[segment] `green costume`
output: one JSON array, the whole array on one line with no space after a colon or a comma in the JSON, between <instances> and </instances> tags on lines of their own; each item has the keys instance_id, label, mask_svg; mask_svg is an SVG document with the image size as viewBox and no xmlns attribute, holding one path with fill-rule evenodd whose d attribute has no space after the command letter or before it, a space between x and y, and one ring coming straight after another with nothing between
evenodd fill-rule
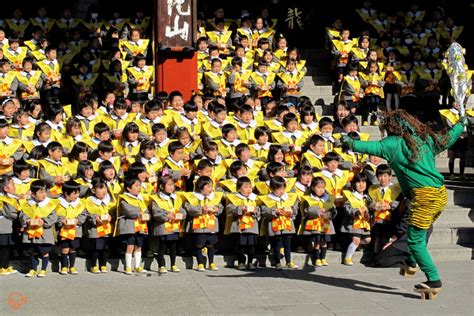
<instances>
[{"instance_id":1,"label":"green costume","mask_svg":"<svg viewBox=\"0 0 474 316\"><path fill-rule=\"evenodd\" d=\"M443 184L444 178L437 170L435 164L435 156L453 145L463 132L463 124L458 123L449 130L449 138L446 148L436 148L434 141L431 137L424 141L414 134L414 137L420 150L418 159L414 162L410 161L411 152L402 137L396 136L389 136L380 141L362 141L349 139L346 135L341 141L356 152L380 157L386 160L395 173L404 194L412 200L412 206L410 211L409 224L407 231L407 241L411 254L410 262L416 262L427 277L428 281L436 281L440 280L438 271L427 249L426 242L426 231L441 213L447 202L447 194Z\"/></svg>"}]
</instances>

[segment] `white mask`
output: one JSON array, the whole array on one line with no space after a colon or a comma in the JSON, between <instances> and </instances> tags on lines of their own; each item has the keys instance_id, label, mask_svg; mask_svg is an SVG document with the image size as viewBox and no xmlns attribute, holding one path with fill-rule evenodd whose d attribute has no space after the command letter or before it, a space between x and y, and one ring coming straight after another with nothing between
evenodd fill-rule
<instances>
[{"instance_id":1,"label":"white mask","mask_svg":"<svg viewBox=\"0 0 474 316\"><path fill-rule=\"evenodd\" d=\"M91 18L93 19L97 19L98 15L98 13L91 13Z\"/></svg>"},{"instance_id":2,"label":"white mask","mask_svg":"<svg viewBox=\"0 0 474 316\"><path fill-rule=\"evenodd\" d=\"M332 137L332 133L322 133L322 135L324 138L328 138Z\"/></svg>"},{"instance_id":3,"label":"white mask","mask_svg":"<svg viewBox=\"0 0 474 316\"><path fill-rule=\"evenodd\" d=\"M410 45L413 43L413 39L405 39L405 44Z\"/></svg>"}]
</instances>

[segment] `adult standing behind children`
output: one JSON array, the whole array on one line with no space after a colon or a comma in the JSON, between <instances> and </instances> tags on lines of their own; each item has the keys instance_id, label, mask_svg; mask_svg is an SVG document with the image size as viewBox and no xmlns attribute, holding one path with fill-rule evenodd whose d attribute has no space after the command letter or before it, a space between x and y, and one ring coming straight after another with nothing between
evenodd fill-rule
<instances>
[{"instance_id":1,"label":"adult standing behind children","mask_svg":"<svg viewBox=\"0 0 474 316\"><path fill-rule=\"evenodd\" d=\"M384 120L382 126L389 136L380 141L367 141L354 140L346 135L342 137L341 142L356 152L370 154L386 159L390 167L395 171L402 191L411 201L411 208L408 221L407 236L408 247L411 253L405 269L415 269L417 263L427 277L428 281L415 285L415 291L424 292L437 292L441 290L442 284L439 273L428 251L426 241L426 234L428 229L436 220L444 209L447 203L447 195L443 177L437 170L435 164L435 156L453 145L460 136L468 122L467 117L461 117L458 123L446 132L435 133L427 126L403 110L398 110L384 114Z\"/></svg>"}]
</instances>

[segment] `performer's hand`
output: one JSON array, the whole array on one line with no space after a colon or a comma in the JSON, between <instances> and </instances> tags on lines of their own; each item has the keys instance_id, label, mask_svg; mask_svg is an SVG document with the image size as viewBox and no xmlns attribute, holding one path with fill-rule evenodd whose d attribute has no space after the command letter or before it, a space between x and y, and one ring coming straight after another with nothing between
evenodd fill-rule
<instances>
[{"instance_id":1,"label":"performer's hand","mask_svg":"<svg viewBox=\"0 0 474 316\"><path fill-rule=\"evenodd\" d=\"M342 144L349 148L349 149L353 149L354 145L354 139L347 135L342 135L340 141L341 139Z\"/></svg>"},{"instance_id":2,"label":"performer's hand","mask_svg":"<svg viewBox=\"0 0 474 316\"><path fill-rule=\"evenodd\" d=\"M460 123L464 126L468 126L469 124L469 120L467 116L461 116L459 120Z\"/></svg>"}]
</instances>

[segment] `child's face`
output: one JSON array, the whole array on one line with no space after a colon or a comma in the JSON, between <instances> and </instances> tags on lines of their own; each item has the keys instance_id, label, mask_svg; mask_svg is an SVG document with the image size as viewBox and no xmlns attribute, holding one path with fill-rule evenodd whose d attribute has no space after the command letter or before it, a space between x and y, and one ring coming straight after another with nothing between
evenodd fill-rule
<instances>
[{"instance_id":1,"label":"child's face","mask_svg":"<svg viewBox=\"0 0 474 316\"><path fill-rule=\"evenodd\" d=\"M236 171L237 178L243 177L248 175L248 169L245 167L243 167Z\"/></svg>"},{"instance_id":2,"label":"child's face","mask_svg":"<svg viewBox=\"0 0 474 316\"><path fill-rule=\"evenodd\" d=\"M30 172L27 168L26 170L22 170L18 176L18 177L20 180L24 180L28 178L30 176Z\"/></svg>"},{"instance_id":3,"label":"child's face","mask_svg":"<svg viewBox=\"0 0 474 316\"><path fill-rule=\"evenodd\" d=\"M283 187L280 187L278 188L274 190L273 189L273 194L276 196L280 197L284 195L285 193L285 189L287 188Z\"/></svg>"},{"instance_id":4,"label":"child's face","mask_svg":"<svg viewBox=\"0 0 474 316\"><path fill-rule=\"evenodd\" d=\"M51 50L47 53L49 54L46 54L47 59L51 61L55 60L57 57L57 51L54 49Z\"/></svg>"},{"instance_id":5,"label":"child's face","mask_svg":"<svg viewBox=\"0 0 474 316\"><path fill-rule=\"evenodd\" d=\"M367 49L369 47L369 43L370 44L368 39L364 39L361 41L361 45L360 45L362 49Z\"/></svg>"},{"instance_id":6,"label":"child's face","mask_svg":"<svg viewBox=\"0 0 474 316\"><path fill-rule=\"evenodd\" d=\"M190 120L194 120L196 118L197 112L193 111L188 111L190 112L186 112L186 114L185 114L188 119Z\"/></svg>"},{"instance_id":7,"label":"child's face","mask_svg":"<svg viewBox=\"0 0 474 316\"><path fill-rule=\"evenodd\" d=\"M183 99L181 96L175 96L171 101L171 106L174 110L179 111L181 111L184 104Z\"/></svg>"},{"instance_id":8,"label":"child's face","mask_svg":"<svg viewBox=\"0 0 474 316\"><path fill-rule=\"evenodd\" d=\"M461 109L460 108L459 103L458 102L454 102L452 107L457 110Z\"/></svg>"},{"instance_id":9,"label":"child's face","mask_svg":"<svg viewBox=\"0 0 474 316\"><path fill-rule=\"evenodd\" d=\"M93 175L94 177L94 172L93 168L89 168L91 169L86 169L84 173L85 178L88 179L92 179Z\"/></svg>"},{"instance_id":10,"label":"child's face","mask_svg":"<svg viewBox=\"0 0 474 316\"><path fill-rule=\"evenodd\" d=\"M113 168L107 168L109 169L105 169L103 173L106 180L110 181L114 179L116 175L115 169Z\"/></svg>"},{"instance_id":11,"label":"child's face","mask_svg":"<svg viewBox=\"0 0 474 316\"><path fill-rule=\"evenodd\" d=\"M0 139L5 139L8 135L8 126L7 126L0 128Z\"/></svg>"},{"instance_id":12,"label":"child's face","mask_svg":"<svg viewBox=\"0 0 474 316\"><path fill-rule=\"evenodd\" d=\"M294 62L290 62L289 64L288 62L287 69L289 72L293 72L296 68L296 66Z\"/></svg>"},{"instance_id":13,"label":"child's face","mask_svg":"<svg viewBox=\"0 0 474 316\"><path fill-rule=\"evenodd\" d=\"M66 193L64 196L66 201L68 202L72 202L76 201L79 196L79 191L73 191L75 192L71 192L71 193L66 195Z\"/></svg>"},{"instance_id":14,"label":"child's face","mask_svg":"<svg viewBox=\"0 0 474 316\"><path fill-rule=\"evenodd\" d=\"M88 160L88 152L86 151L82 151L84 152L80 152L78 156L78 160L80 161L84 161Z\"/></svg>"},{"instance_id":15,"label":"child's face","mask_svg":"<svg viewBox=\"0 0 474 316\"><path fill-rule=\"evenodd\" d=\"M99 139L101 141L106 141L110 140L110 131L104 131L100 134L95 134L95 137Z\"/></svg>"},{"instance_id":16,"label":"child's face","mask_svg":"<svg viewBox=\"0 0 474 316\"><path fill-rule=\"evenodd\" d=\"M267 66L263 65L259 65L258 67L258 71L263 74L267 72Z\"/></svg>"},{"instance_id":17,"label":"child's face","mask_svg":"<svg viewBox=\"0 0 474 316\"><path fill-rule=\"evenodd\" d=\"M3 73L6 73L10 71L10 64L8 63L6 63L2 65L1 69Z\"/></svg>"},{"instance_id":18,"label":"child's face","mask_svg":"<svg viewBox=\"0 0 474 316\"><path fill-rule=\"evenodd\" d=\"M280 149L274 156L274 160L275 162L279 162L282 163L284 159L284 155L282 151Z\"/></svg>"},{"instance_id":19,"label":"child's face","mask_svg":"<svg viewBox=\"0 0 474 316\"><path fill-rule=\"evenodd\" d=\"M235 55L238 57L243 58L245 55L245 50L242 48L240 48L236 50Z\"/></svg>"},{"instance_id":20,"label":"child's face","mask_svg":"<svg viewBox=\"0 0 474 316\"><path fill-rule=\"evenodd\" d=\"M222 111L220 112L216 115L215 116L215 121L220 124L224 122L227 116L227 112L226 111Z\"/></svg>"},{"instance_id":21,"label":"child's face","mask_svg":"<svg viewBox=\"0 0 474 316\"><path fill-rule=\"evenodd\" d=\"M222 66L221 62L215 62L212 64L211 71L214 73L220 73L222 68Z\"/></svg>"},{"instance_id":22,"label":"child's face","mask_svg":"<svg viewBox=\"0 0 474 316\"><path fill-rule=\"evenodd\" d=\"M10 48L15 51L17 50L19 46L19 42L11 42L10 44Z\"/></svg>"},{"instance_id":23,"label":"child's face","mask_svg":"<svg viewBox=\"0 0 474 316\"><path fill-rule=\"evenodd\" d=\"M201 193L206 196L210 195L213 191L213 187L212 184L206 184L203 188Z\"/></svg>"},{"instance_id":24,"label":"child's face","mask_svg":"<svg viewBox=\"0 0 474 316\"><path fill-rule=\"evenodd\" d=\"M411 68L411 63L403 63L403 68L405 71L409 71Z\"/></svg>"},{"instance_id":25,"label":"child's face","mask_svg":"<svg viewBox=\"0 0 474 316\"><path fill-rule=\"evenodd\" d=\"M47 196L47 191L43 189L41 189L36 192L37 193L32 193L32 195L31 195L35 201L39 203L45 200Z\"/></svg>"},{"instance_id":26,"label":"child's face","mask_svg":"<svg viewBox=\"0 0 474 316\"><path fill-rule=\"evenodd\" d=\"M350 123L345 126L344 127L344 131L347 133L353 132L357 132L358 128L358 125L354 122L352 122Z\"/></svg>"},{"instance_id":27,"label":"child's face","mask_svg":"<svg viewBox=\"0 0 474 316\"><path fill-rule=\"evenodd\" d=\"M203 106L203 99L199 96L200 97L196 97L194 98L194 102L198 107L198 109L201 109Z\"/></svg>"},{"instance_id":28,"label":"child's face","mask_svg":"<svg viewBox=\"0 0 474 316\"><path fill-rule=\"evenodd\" d=\"M184 156L184 152L183 149L176 149L174 153L170 154L172 159L177 162L182 160Z\"/></svg>"},{"instance_id":29,"label":"child's face","mask_svg":"<svg viewBox=\"0 0 474 316\"><path fill-rule=\"evenodd\" d=\"M368 184L364 181L360 181L356 183L355 186L357 192L361 193L365 192L367 185Z\"/></svg>"},{"instance_id":30,"label":"child's face","mask_svg":"<svg viewBox=\"0 0 474 316\"><path fill-rule=\"evenodd\" d=\"M112 156L113 152L112 151L108 152L105 152L99 151L99 155L102 160L110 160Z\"/></svg>"},{"instance_id":31,"label":"child's face","mask_svg":"<svg viewBox=\"0 0 474 316\"><path fill-rule=\"evenodd\" d=\"M310 147L313 152L318 155L322 155L324 151L325 146L323 141L318 141L315 145L311 145Z\"/></svg>"},{"instance_id":32,"label":"child's face","mask_svg":"<svg viewBox=\"0 0 474 316\"><path fill-rule=\"evenodd\" d=\"M131 105L131 113L140 113L141 111L141 106L139 102L133 102Z\"/></svg>"},{"instance_id":33,"label":"child's face","mask_svg":"<svg viewBox=\"0 0 474 316\"><path fill-rule=\"evenodd\" d=\"M130 188L126 188L129 193L135 196L138 196L140 193L141 189L141 185L140 181L135 181Z\"/></svg>"},{"instance_id":34,"label":"child's face","mask_svg":"<svg viewBox=\"0 0 474 316\"><path fill-rule=\"evenodd\" d=\"M23 66L23 70L27 72L30 72L32 69L32 63L30 62L25 62Z\"/></svg>"},{"instance_id":35,"label":"child's face","mask_svg":"<svg viewBox=\"0 0 474 316\"><path fill-rule=\"evenodd\" d=\"M237 134L235 130L231 130L225 135L224 136L224 137L227 141L232 142L236 140L237 138Z\"/></svg>"},{"instance_id":36,"label":"child's face","mask_svg":"<svg viewBox=\"0 0 474 316\"><path fill-rule=\"evenodd\" d=\"M51 134L51 130L50 129L46 129L38 134L38 140L41 142L47 142L50 138Z\"/></svg>"},{"instance_id":37,"label":"child's face","mask_svg":"<svg viewBox=\"0 0 474 316\"><path fill-rule=\"evenodd\" d=\"M279 43L277 44L279 49L283 49L287 47L287 43L286 39L281 39L277 42Z\"/></svg>"},{"instance_id":38,"label":"child's face","mask_svg":"<svg viewBox=\"0 0 474 316\"><path fill-rule=\"evenodd\" d=\"M146 159L150 159L154 157L156 152L155 150L147 148L148 149L145 149L143 153L143 157Z\"/></svg>"},{"instance_id":39,"label":"child's face","mask_svg":"<svg viewBox=\"0 0 474 316\"><path fill-rule=\"evenodd\" d=\"M15 102L7 102L3 107L3 115L6 117L12 117L15 112L16 112L17 108L14 103Z\"/></svg>"},{"instance_id":40,"label":"child's face","mask_svg":"<svg viewBox=\"0 0 474 316\"><path fill-rule=\"evenodd\" d=\"M142 59L138 61L137 64L138 68L144 68L146 65L146 60Z\"/></svg>"},{"instance_id":41,"label":"child's face","mask_svg":"<svg viewBox=\"0 0 474 316\"><path fill-rule=\"evenodd\" d=\"M328 125L323 126L320 130L322 134L332 134L333 130L333 126L330 124L326 124Z\"/></svg>"},{"instance_id":42,"label":"child's face","mask_svg":"<svg viewBox=\"0 0 474 316\"><path fill-rule=\"evenodd\" d=\"M90 106L86 106L81 109L81 115L87 118L88 117L92 115L93 111L92 107Z\"/></svg>"},{"instance_id":43,"label":"child's face","mask_svg":"<svg viewBox=\"0 0 474 316\"><path fill-rule=\"evenodd\" d=\"M307 115L306 114L303 118L304 123L307 124L311 124L314 120L314 116L311 114Z\"/></svg>"},{"instance_id":44,"label":"child's face","mask_svg":"<svg viewBox=\"0 0 474 316\"><path fill-rule=\"evenodd\" d=\"M131 34L130 39L131 37L131 40L135 42L139 40L140 38L140 33L136 31L133 31Z\"/></svg>"},{"instance_id":45,"label":"child's face","mask_svg":"<svg viewBox=\"0 0 474 316\"><path fill-rule=\"evenodd\" d=\"M277 116L277 120L281 122L283 121L283 117L290 112L288 111L286 111L286 110L281 113L281 114Z\"/></svg>"},{"instance_id":46,"label":"child's face","mask_svg":"<svg viewBox=\"0 0 474 316\"><path fill-rule=\"evenodd\" d=\"M208 47L208 45L206 41L202 41L200 42L198 47L200 51L205 51Z\"/></svg>"},{"instance_id":47,"label":"child's face","mask_svg":"<svg viewBox=\"0 0 474 316\"><path fill-rule=\"evenodd\" d=\"M173 180L171 179L165 183L163 190L164 188L164 193L169 194L173 193L175 190L175 184Z\"/></svg>"},{"instance_id":48,"label":"child's face","mask_svg":"<svg viewBox=\"0 0 474 316\"><path fill-rule=\"evenodd\" d=\"M377 56L377 52L375 51L371 51L368 56L367 59L372 61L376 61L378 57Z\"/></svg>"},{"instance_id":49,"label":"child's face","mask_svg":"<svg viewBox=\"0 0 474 316\"><path fill-rule=\"evenodd\" d=\"M126 113L126 109L116 108L113 109L114 114L118 117L121 117L125 115Z\"/></svg>"},{"instance_id":50,"label":"child's face","mask_svg":"<svg viewBox=\"0 0 474 316\"><path fill-rule=\"evenodd\" d=\"M32 110L30 113L30 115L34 118L38 118L41 112L41 107L40 105L36 105Z\"/></svg>"},{"instance_id":51,"label":"child's face","mask_svg":"<svg viewBox=\"0 0 474 316\"><path fill-rule=\"evenodd\" d=\"M218 154L217 148L216 150L210 150L206 152L206 156L211 159L214 160L217 158Z\"/></svg>"},{"instance_id":52,"label":"child's face","mask_svg":"<svg viewBox=\"0 0 474 316\"><path fill-rule=\"evenodd\" d=\"M62 150L60 148L56 148L58 149L50 150L48 152L51 159L55 161L60 161L62 157Z\"/></svg>"},{"instance_id":53,"label":"child's face","mask_svg":"<svg viewBox=\"0 0 474 316\"><path fill-rule=\"evenodd\" d=\"M250 196L250 195L252 192L252 184L250 183L243 183L241 187L239 189L239 193L243 195L244 196Z\"/></svg>"},{"instance_id":54,"label":"child's face","mask_svg":"<svg viewBox=\"0 0 474 316\"><path fill-rule=\"evenodd\" d=\"M349 72L349 76L354 77L358 76L357 75L357 70L350 70Z\"/></svg>"},{"instance_id":55,"label":"child's face","mask_svg":"<svg viewBox=\"0 0 474 316\"><path fill-rule=\"evenodd\" d=\"M206 167L202 169L197 172L200 177L204 176L211 177L212 175L212 171L214 170L210 167Z\"/></svg>"},{"instance_id":56,"label":"child's face","mask_svg":"<svg viewBox=\"0 0 474 316\"><path fill-rule=\"evenodd\" d=\"M137 133L133 132L135 133L128 133L127 138L129 142L133 142L137 140L139 135L138 131Z\"/></svg>"},{"instance_id":57,"label":"child's face","mask_svg":"<svg viewBox=\"0 0 474 316\"><path fill-rule=\"evenodd\" d=\"M349 30L344 30L341 34L342 40L347 40L349 38L350 34Z\"/></svg>"},{"instance_id":58,"label":"child's face","mask_svg":"<svg viewBox=\"0 0 474 316\"><path fill-rule=\"evenodd\" d=\"M24 126L28 124L29 124L29 117L27 113L25 113L21 115L18 119L18 121L19 125Z\"/></svg>"},{"instance_id":59,"label":"child's face","mask_svg":"<svg viewBox=\"0 0 474 316\"><path fill-rule=\"evenodd\" d=\"M79 125L76 124L71 126L70 133L72 137L75 137L81 134L81 130L80 125Z\"/></svg>"},{"instance_id":60,"label":"child's face","mask_svg":"<svg viewBox=\"0 0 474 316\"><path fill-rule=\"evenodd\" d=\"M61 112L62 113L58 113L54 118L53 122L57 124L61 122L63 118L63 113Z\"/></svg>"},{"instance_id":61,"label":"child's face","mask_svg":"<svg viewBox=\"0 0 474 316\"><path fill-rule=\"evenodd\" d=\"M268 134L264 133L265 134L260 135L257 140L257 141L259 145L263 145L267 143L269 139L269 138Z\"/></svg>"},{"instance_id":62,"label":"child's face","mask_svg":"<svg viewBox=\"0 0 474 316\"><path fill-rule=\"evenodd\" d=\"M162 112L157 110L153 110L147 113L149 114L146 115L148 119L152 121L156 119L156 118L160 116L160 112Z\"/></svg>"},{"instance_id":63,"label":"child's face","mask_svg":"<svg viewBox=\"0 0 474 316\"><path fill-rule=\"evenodd\" d=\"M372 73L376 73L378 70L378 68L376 64L371 64L371 66L369 68L369 72Z\"/></svg>"},{"instance_id":64,"label":"child's face","mask_svg":"<svg viewBox=\"0 0 474 316\"><path fill-rule=\"evenodd\" d=\"M178 139L179 142L183 145L188 145L191 140L190 135L187 133L181 133Z\"/></svg>"},{"instance_id":65,"label":"child's face","mask_svg":"<svg viewBox=\"0 0 474 316\"><path fill-rule=\"evenodd\" d=\"M14 181L10 179L6 184L4 188L4 192L6 193L13 194L15 193L15 186Z\"/></svg>"},{"instance_id":66,"label":"child's face","mask_svg":"<svg viewBox=\"0 0 474 316\"><path fill-rule=\"evenodd\" d=\"M325 184L323 183L319 183L314 187L312 188L314 193L318 196L320 196L324 195L325 191Z\"/></svg>"},{"instance_id":67,"label":"child's face","mask_svg":"<svg viewBox=\"0 0 474 316\"><path fill-rule=\"evenodd\" d=\"M154 135L155 141L159 143L163 142L167 137L167 135L166 130L158 130Z\"/></svg>"},{"instance_id":68,"label":"child's face","mask_svg":"<svg viewBox=\"0 0 474 316\"><path fill-rule=\"evenodd\" d=\"M145 170L144 172L141 172L137 174L137 176L140 181L141 182L145 182L148 178L148 174Z\"/></svg>"},{"instance_id":69,"label":"child's face","mask_svg":"<svg viewBox=\"0 0 474 316\"><path fill-rule=\"evenodd\" d=\"M384 173L377 176L377 177L380 183L380 186L384 187L388 186L391 180L392 176L386 173Z\"/></svg>"},{"instance_id":70,"label":"child's face","mask_svg":"<svg viewBox=\"0 0 474 316\"><path fill-rule=\"evenodd\" d=\"M246 162L250 159L251 156L250 151L249 149L245 149L241 151L239 158L241 161Z\"/></svg>"},{"instance_id":71,"label":"child's face","mask_svg":"<svg viewBox=\"0 0 474 316\"><path fill-rule=\"evenodd\" d=\"M326 166L327 170L332 173L336 171L338 168L339 162L336 160L332 160L328 162L327 161Z\"/></svg>"},{"instance_id":72,"label":"child's face","mask_svg":"<svg viewBox=\"0 0 474 316\"><path fill-rule=\"evenodd\" d=\"M377 165L381 162L381 158L380 158L376 156L371 156L370 155L369 160L372 164Z\"/></svg>"},{"instance_id":73,"label":"child's face","mask_svg":"<svg viewBox=\"0 0 474 316\"><path fill-rule=\"evenodd\" d=\"M291 133L295 132L297 129L298 125L297 121L290 121L287 125L287 130Z\"/></svg>"},{"instance_id":74,"label":"child's face","mask_svg":"<svg viewBox=\"0 0 474 316\"><path fill-rule=\"evenodd\" d=\"M310 173L308 174L303 174L299 176L299 181L304 185L309 185L311 183L312 179L312 174Z\"/></svg>"}]
</instances>

